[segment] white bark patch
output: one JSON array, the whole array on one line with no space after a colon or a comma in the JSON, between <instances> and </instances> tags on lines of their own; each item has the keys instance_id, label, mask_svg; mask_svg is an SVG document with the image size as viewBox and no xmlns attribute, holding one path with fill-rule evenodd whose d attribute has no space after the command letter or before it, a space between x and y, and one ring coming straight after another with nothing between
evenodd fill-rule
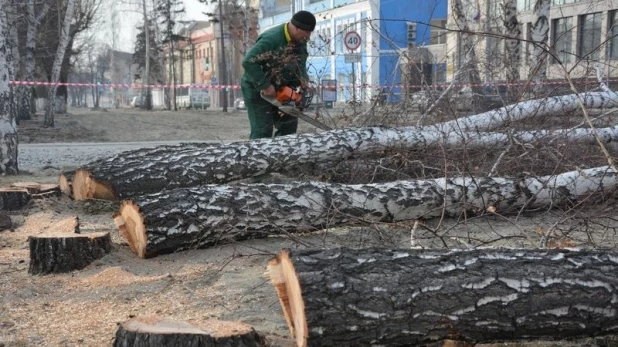
<instances>
[{"instance_id":1,"label":"white bark patch","mask_svg":"<svg viewBox=\"0 0 618 347\"><path fill-rule=\"evenodd\" d=\"M498 280L502 282L508 286L510 288L522 293L526 293L530 291L530 283L529 281L525 279L520 279L522 280L516 279L504 278L498 278Z\"/></svg>"},{"instance_id":2,"label":"white bark patch","mask_svg":"<svg viewBox=\"0 0 618 347\"><path fill-rule=\"evenodd\" d=\"M331 283L329 287L332 289L337 289L346 287L344 286L346 285L342 282L333 282L335 283Z\"/></svg>"},{"instance_id":3,"label":"white bark patch","mask_svg":"<svg viewBox=\"0 0 618 347\"><path fill-rule=\"evenodd\" d=\"M409 257L410 255L409 253L397 252L395 252L392 257L393 260L403 258Z\"/></svg>"},{"instance_id":4,"label":"white bark patch","mask_svg":"<svg viewBox=\"0 0 618 347\"><path fill-rule=\"evenodd\" d=\"M491 278L487 278L480 282L474 283L471 282L469 283L462 284L462 287L468 289L482 289L487 287L492 284L495 280L497 278L489 277Z\"/></svg>"},{"instance_id":5,"label":"white bark patch","mask_svg":"<svg viewBox=\"0 0 618 347\"><path fill-rule=\"evenodd\" d=\"M495 296L490 296L483 298L479 299L477 302L477 306L481 306L494 302L501 302L503 305L515 300L519 297L517 293L513 293L508 295L499 297Z\"/></svg>"},{"instance_id":6,"label":"white bark patch","mask_svg":"<svg viewBox=\"0 0 618 347\"><path fill-rule=\"evenodd\" d=\"M552 315L558 317L567 315L569 312L570 307L559 307L549 310L545 310L538 313L541 315Z\"/></svg>"},{"instance_id":7,"label":"white bark patch","mask_svg":"<svg viewBox=\"0 0 618 347\"><path fill-rule=\"evenodd\" d=\"M368 311L366 310L362 310L358 308L354 305L349 305L348 307L353 310L357 312L360 315L367 318L375 319L379 319L383 317L387 315L383 313Z\"/></svg>"},{"instance_id":8,"label":"white bark patch","mask_svg":"<svg viewBox=\"0 0 618 347\"><path fill-rule=\"evenodd\" d=\"M453 315L457 315L457 316L468 313L474 312L477 309L473 306L469 306L469 307L464 308L460 310L453 312Z\"/></svg>"},{"instance_id":9,"label":"white bark patch","mask_svg":"<svg viewBox=\"0 0 618 347\"><path fill-rule=\"evenodd\" d=\"M612 308L607 308L593 307L585 305L575 305L574 308L580 310L580 311L584 311L602 315L606 317L615 317L616 315L616 310Z\"/></svg>"}]
</instances>

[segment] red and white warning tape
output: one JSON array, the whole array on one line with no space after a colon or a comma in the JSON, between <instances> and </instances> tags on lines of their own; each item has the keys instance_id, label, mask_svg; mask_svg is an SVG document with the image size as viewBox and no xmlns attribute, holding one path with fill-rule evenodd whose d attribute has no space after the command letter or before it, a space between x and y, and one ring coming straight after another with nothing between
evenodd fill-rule
<instances>
[{"instance_id":1,"label":"red and white warning tape","mask_svg":"<svg viewBox=\"0 0 618 347\"><path fill-rule=\"evenodd\" d=\"M127 84L105 83L100 84L90 83L85 83L61 82L55 83L40 81L11 81L10 85L45 86L54 85L72 87L90 87L119 88L134 88L139 89L148 87L146 84ZM199 84L182 84L172 85L152 84L149 87L162 89L173 88L188 88L209 89L218 90L226 88L231 89L241 89L240 85L221 85ZM377 85L361 84L356 88L380 89L401 88L420 88L424 85L401 84L383 85ZM492 83L470 84L454 84L453 87L478 86L498 86L521 85L535 85L535 83L519 82L521 83ZM336 85L320 86L324 89L342 89L352 87L348 84L340 84ZM549 85L568 85L567 81L549 81L540 84ZM451 84L432 84L432 88L440 87L445 88ZM582 82L585 84L598 84L599 82L595 80ZM616 82L618 79L610 79L605 82ZM581 81L576 84L581 84Z\"/></svg>"}]
</instances>

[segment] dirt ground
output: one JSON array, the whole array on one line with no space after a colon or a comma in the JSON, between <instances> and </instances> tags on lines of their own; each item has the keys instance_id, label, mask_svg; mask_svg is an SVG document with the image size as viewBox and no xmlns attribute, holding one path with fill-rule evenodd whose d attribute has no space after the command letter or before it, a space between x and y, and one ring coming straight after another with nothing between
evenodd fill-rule
<instances>
[{"instance_id":1,"label":"dirt ground","mask_svg":"<svg viewBox=\"0 0 618 347\"><path fill-rule=\"evenodd\" d=\"M410 247L410 227L386 233L374 228L341 229L301 236L302 243L283 237L253 240L201 250L186 251L145 260L137 258L118 234L111 215L118 210L118 205L98 202L75 202L65 197L35 200L23 210L10 213L15 225L14 231L0 232L0 346L108 346L112 344L117 324L137 315L156 314L197 324L206 319L238 320L251 325L274 346L293 346L274 288L264 274L268 260L282 248L352 246L359 247L377 245ZM21 143L76 142L175 141L227 141L248 139L249 129L245 111L225 113L216 111L148 112L131 109L99 111L72 108L68 114L56 117L56 128L41 129L41 116L19 126ZM82 270L60 275L34 276L27 274L29 260L28 237L48 231L55 222L74 216L79 216L82 232L110 231L116 248L111 253ZM36 172L29 175L14 177L0 177L3 184L18 181L56 182L58 173ZM542 221L530 219L517 225L532 238L536 237L534 230L554 222L560 217L544 215ZM498 219L480 221L478 228L486 228L488 233L513 227L510 222ZM529 344L500 344L514 346L578 346L579 342L548 343ZM314 131L310 126L302 124L301 131Z\"/></svg>"}]
</instances>

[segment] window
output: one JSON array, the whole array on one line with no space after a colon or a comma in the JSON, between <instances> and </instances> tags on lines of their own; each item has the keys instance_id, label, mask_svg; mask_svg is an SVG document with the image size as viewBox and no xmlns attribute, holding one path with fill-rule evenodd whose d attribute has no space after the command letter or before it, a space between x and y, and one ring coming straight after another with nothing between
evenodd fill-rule
<instances>
[{"instance_id":1,"label":"window","mask_svg":"<svg viewBox=\"0 0 618 347\"><path fill-rule=\"evenodd\" d=\"M601 12L597 13L592 13L579 16L580 21L579 30L579 45L578 54L580 58L588 58L594 60L599 60L599 47L601 40Z\"/></svg>"},{"instance_id":2,"label":"window","mask_svg":"<svg viewBox=\"0 0 618 347\"><path fill-rule=\"evenodd\" d=\"M552 20L552 49L555 56L553 59L553 63L570 63L572 55L571 46L572 48L572 17L566 17Z\"/></svg>"},{"instance_id":3,"label":"window","mask_svg":"<svg viewBox=\"0 0 618 347\"><path fill-rule=\"evenodd\" d=\"M430 44L446 44L447 35L448 31L446 29L446 19L432 19L430 22Z\"/></svg>"},{"instance_id":4,"label":"window","mask_svg":"<svg viewBox=\"0 0 618 347\"><path fill-rule=\"evenodd\" d=\"M517 0L517 10L520 11L527 11L532 10L535 0Z\"/></svg>"},{"instance_id":5,"label":"window","mask_svg":"<svg viewBox=\"0 0 618 347\"><path fill-rule=\"evenodd\" d=\"M614 10L609 12L608 19L608 24L609 50L608 54L610 59L618 59L618 10Z\"/></svg>"},{"instance_id":6,"label":"window","mask_svg":"<svg viewBox=\"0 0 618 347\"><path fill-rule=\"evenodd\" d=\"M324 0L309 0L309 4L317 3L322 1Z\"/></svg>"}]
</instances>

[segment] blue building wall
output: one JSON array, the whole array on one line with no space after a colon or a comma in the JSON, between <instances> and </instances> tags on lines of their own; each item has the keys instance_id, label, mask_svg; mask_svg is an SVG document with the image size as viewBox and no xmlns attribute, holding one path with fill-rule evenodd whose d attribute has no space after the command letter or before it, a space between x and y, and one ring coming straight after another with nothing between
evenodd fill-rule
<instances>
[{"instance_id":1,"label":"blue building wall","mask_svg":"<svg viewBox=\"0 0 618 347\"><path fill-rule=\"evenodd\" d=\"M374 34L374 41L379 49L379 64L375 64L376 58L364 43L358 51L362 56L360 64L356 64L357 74L364 77L370 72L374 74L379 70L379 85L388 87L390 102L398 102L401 88L396 86L402 83L401 74L397 64L399 56L397 48L404 49L408 48L407 23L412 22L417 23L415 46L426 45L430 43L430 29L428 25L431 19L447 19L448 0L367 0L378 2L379 13L357 12L352 15L322 17L319 13L359 2L355 0L326 0L311 4L304 2L304 9L315 13L318 21L317 26L330 26L332 43L328 48L320 40L316 40L317 33L313 35L314 47L310 49L310 57L308 63L308 72L318 84L320 76L327 76L334 77L339 85L351 85L352 64L346 63L344 55L347 51L343 43L343 35L337 32L338 25L352 21L357 23L355 30L359 31L362 38L366 38L367 31L372 29L367 25L359 25L363 20L369 18L373 27L379 28L381 35ZM291 6L273 16L261 18L259 22L261 28L266 28L289 21L292 15ZM350 90L345 90L343 95L346 101L351 99ZM364 81L356 80L357 85ZM371 80L365 82L371 85Z\"/></svg>"},{"instance_id":2,"label":"blue building wall","mask_svg":"<svg viewBox=\"0 0 618 347\"><path fill-rule=\"evenodd\" d=\"M390 90L389 101L398 102L401 88L395 86L402 83L401 74L397 64L398 60L397 48L408 48L408 23L413 22L417 24L415 46L429 45L431 28L429 24L432 19L446 19L448 10L448 0L380 0L380 31L382 36L379 43L380 53L380 85L393 86Z\"/></svg>"}]
</instances>

